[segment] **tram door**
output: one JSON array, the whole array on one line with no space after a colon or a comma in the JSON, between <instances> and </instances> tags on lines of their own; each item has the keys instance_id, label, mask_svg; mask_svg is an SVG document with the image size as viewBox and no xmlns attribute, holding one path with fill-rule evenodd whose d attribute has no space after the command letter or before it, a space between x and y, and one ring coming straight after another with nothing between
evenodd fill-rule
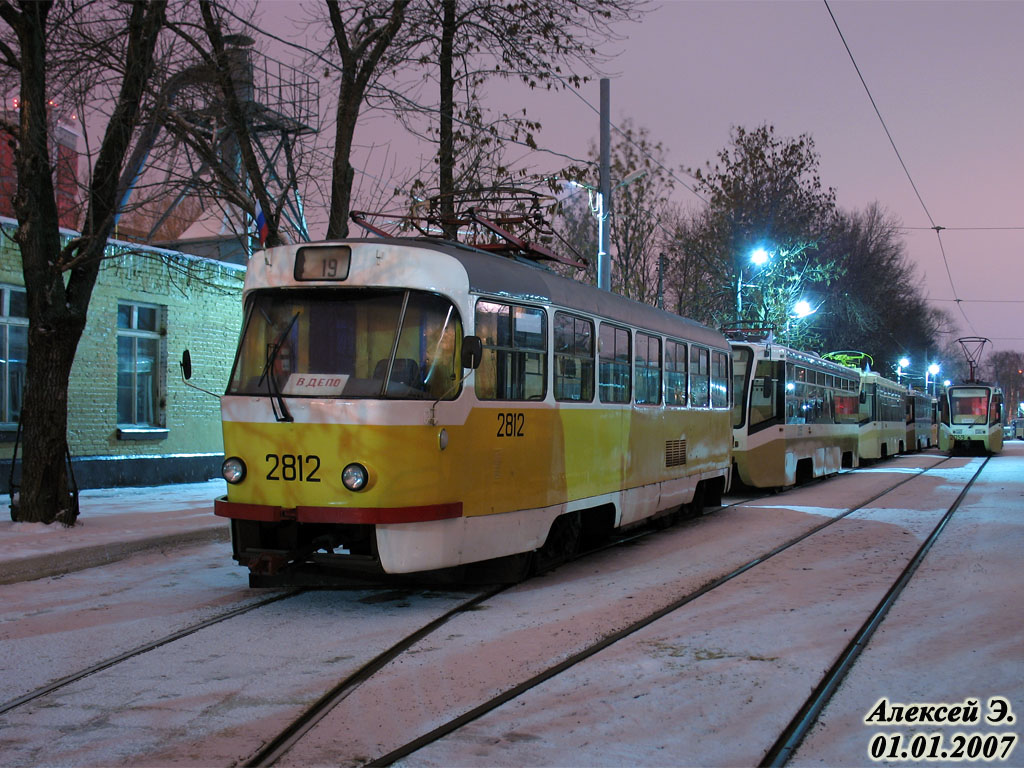
<instances>
[{"instance_id":1,"label":"tram door","mask_svg":"<svg viewBox=\"0 0 1024 768\"><path fill-rule=\"evenodd\" d=\"M757 366L751 388L749 432L780 421L784 406L785 386L783 375L783 363L777 361L759 360Z\"/></svg>"}]
</instances>

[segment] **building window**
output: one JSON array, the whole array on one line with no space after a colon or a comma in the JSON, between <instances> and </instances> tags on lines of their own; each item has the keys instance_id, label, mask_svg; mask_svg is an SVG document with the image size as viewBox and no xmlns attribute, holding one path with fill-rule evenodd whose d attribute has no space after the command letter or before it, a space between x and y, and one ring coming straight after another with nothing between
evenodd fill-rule
<instances>
[{"instance_id":1,"label":"building window","mask_svg":"<svg viewBox=\"0 0 1024 768\"><path fill-rule=\"evenodd\" d=\"M161 308L157 306L124 302L118 304L117 339L118 351L117 400L117 416L119 424L159 427L161 422L163 340L160 331Z\"/></svg>"},{"instance_id":2,"label":"building window","mask_svg":"<svg viewBox=\"0 0 1024 768\"><path fill-rule=\"evenodd\" d=\"M2 356L2 382L0 382L0 422L10 425L19 421L23 400L26 370L28 327L26 294L23 288L8 286L0 286L0 356Z\"/></svg>"}]
</instances>

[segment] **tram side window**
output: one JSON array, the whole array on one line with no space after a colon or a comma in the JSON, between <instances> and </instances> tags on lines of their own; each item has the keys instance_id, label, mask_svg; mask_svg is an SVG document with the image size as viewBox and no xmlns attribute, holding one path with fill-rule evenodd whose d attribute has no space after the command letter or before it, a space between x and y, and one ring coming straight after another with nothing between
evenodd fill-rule
<instances>
[{"instance_id":1,"label":"tram side window","mask_svg":"<svg viewBox=\"0 0 1024 768\"><path fill-rule=\"evenodd\" d=\"M635 403L640 404L659 404L661 400L661 339L638 331L636 339L635 374L636 381L635 390Z\"/></svg>"},{"instance_id":2,"label":"tram side window","mask_svg":"<svg viewBox=\"0 0 1024 768\"><path fill-rule=\"evenodd\" d=\"M751 385L750 416L750 430L761 429L779 421L781 412L780 403L784 401L785 393L783 377L783 362L762 360L757 363L754 380Z\"/></svg>"},{"instance_id":3,"label":"tram side window","mask_svg":"<svg viewBox=\"0 0 1024 768\"><path fill-rule=\"evenodd\" d=\"M475 389L477 397L482 400L543 400L546 393L546 317L543 309L480 300L476 309L476 330L483 343L483 356L475 377Z\"/></svg>"},{"instance_id":4,"label":"tram side window","mask_svg":"<svg viewBox=\"0 0 1024 768\"><path fill-rule=\"evenodd\" d=\"M852 382L842 379L836 379L837 390L834 394L834 423L858 423L858 399L855 387Z\"/></svg>"},{"instance_id":5,"label":"tram side window","mask_svg":"<svg viewBox=\"0 0 1024 768\"><path fill-rule=\"evenodd\" d=\"M690 405L694 407L708 407L710 400L710 371L709 350L691 345L690 352Z\"/></svg>"},{"instance_id":6,"label":"tram side window","mask_svg":"<svg viewBox=\"0 0 1024 768\"><path fill-rule=\"evenodd\" d=\"M684 407L687 403L687 349L684 343L668 340L666 344L665 357L665 397L666 405Z\"/></svg>"},{"instance_id":7,"label":"tram side window","mask_svg":"<svg viewBox=\"0 0 1024 768\"><path fill-rule=\"evenodd\" d=\"M903 397L902 393L885 388L880 388L878 392L878 397L877 402L879 409L879 420L885 421L896 422L905 420L905 410L902 399Z\"/></svg>"},{"instance_id":8,"label":"tram side window","mask_svg":"<svg viewBox=\"0 0 1024 768\"><path fill-rule=\"evenodd\" d=\"M630 334L627 329L601 323L599 333L600 358L599 371L599 385L600 401L608 403L629 403L631 398L630 363Z\"/></svg>"},{"instance_id":9,"label":"tram side window","mask_svg":"<svg viewBox=\"0 0 1024 768\"><path fill-rule=\"evenodd\" d=\"M557 311L554 316L554 391L555 399L561 401L593 402L594 394L594 359L593 322L588 319Z\"/></svg>"},{"instance_id":10,"label":"tram side window","mask_svg":"<svg viewBox=\"0 0 1024 768\"><path fill-rule=\"evenodd\" d=\"M995 425L1002 423L1002 404L1003 406L1002 396L998 394L993 394L992 399L990 422L990 424Z\"/></svg>"},{"instance_id":11,"label":"tram side window","mask_svg":"<svg viewBox=\"0 0 1024 768\"><path fill-rule=\"evenodd\" d=\"M711 357L711 392L712 408L724 408L729 406L728 357L724 352L714 351Z\"/></svg>"},{"instance_id":12,"label":"tram side window","mask_svg":"<svg viewBox=\"0 0 1024 768\"><path fill-rule=\"evenodd\" d=\"M751 348L737 346L732 348L733 362L733 390L735 394L733 406L733 428L740 428L744 426L746 419L746 410L748 387L748 383L753 372L751 371L753 355ZM760 387L761 383L754 380L751 385L756 388Z\"/></svg>"}]
</instances>

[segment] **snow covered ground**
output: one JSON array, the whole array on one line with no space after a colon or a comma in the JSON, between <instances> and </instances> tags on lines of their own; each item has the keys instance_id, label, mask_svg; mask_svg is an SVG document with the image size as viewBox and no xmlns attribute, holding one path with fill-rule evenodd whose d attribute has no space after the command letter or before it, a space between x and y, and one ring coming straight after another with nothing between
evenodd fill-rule
<instances>
[{"instance_id":1,"label":"snow covered ground","mask_svg":"<svg viewBox=\"0 0 1024 768\"><path fill-rule=\"evenodd\" d=\"M944 511L980 459L960 459L835 525L405 759L406 765L755 765ZM348 696L280 765L352 765L366 762L739 565L939 458L930 453L901 458L752 504L732 507L535 578L456 618ZM235 765L245 760L322 692L406 632L465 598L459 593L347 592L309 592L245 615L76 683L0 718L0 754L5 765ZM1024 708L1024 685L1020 553L1024 538L1024 443L1012 442L989 466L792 761L799 765L866 765L875 734L953 733L1019 733L1017 723L912 728L863 723L880 698L903 703L982 701L1001 695L1018 711ZM244 589L244 573L230 562L230 545L219 543L170 553L138 555L119 563L53 579L0 586L0 699L5 700L149 637L266 593ZM1024 765L1024 751L1016 750L1003 765Z\"/></svg>"}]
</instances>

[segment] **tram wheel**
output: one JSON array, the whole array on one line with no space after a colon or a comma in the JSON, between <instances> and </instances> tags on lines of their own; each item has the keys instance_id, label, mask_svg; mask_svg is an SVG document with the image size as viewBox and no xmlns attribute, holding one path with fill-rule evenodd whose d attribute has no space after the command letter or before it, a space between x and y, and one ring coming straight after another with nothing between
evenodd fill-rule
<instances>
[{"instance_id":1,"label":"tram wheel","mask_svg":"<svg viewBox=\"0 0 1024 768\"><path fill-rule=\"evenodd\" d=\"M545 542L534 554L534 573L539 574L548 571L571 558L578 552L582 530L582 523L579 511L560 515L552 524Z\"/></svg>"}]
</instances>

